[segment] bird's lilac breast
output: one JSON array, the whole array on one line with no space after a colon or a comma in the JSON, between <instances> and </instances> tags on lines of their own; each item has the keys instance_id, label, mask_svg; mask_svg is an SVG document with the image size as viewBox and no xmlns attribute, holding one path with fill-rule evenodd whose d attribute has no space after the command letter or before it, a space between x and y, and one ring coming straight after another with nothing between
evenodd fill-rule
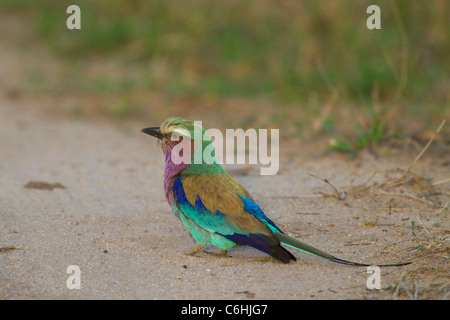
<instances>
[{"instance_id":1,"label":"bird's lilac breast","mask_svg":"<svg viewBox=\"0 0 450 320\"><path fill-rule=\"evenodd\" d=\"M186 168L189 164L183 163L177 164L172 161L172 148L169 146L163 147L163 151L165 163L164 176L164 188L166 199L170 206L173 207L174 203L174 191L173 189L175 181L179 176L182 170Z\"/></svg>"}]
</instances>

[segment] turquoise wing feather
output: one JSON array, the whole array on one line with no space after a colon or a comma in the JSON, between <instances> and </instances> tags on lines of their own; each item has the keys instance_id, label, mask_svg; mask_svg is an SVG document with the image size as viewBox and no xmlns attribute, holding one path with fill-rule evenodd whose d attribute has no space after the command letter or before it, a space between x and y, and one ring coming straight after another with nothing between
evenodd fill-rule
<instances>
[{"instance_id":1,"label":"turquoise wing feather","mask_svg":"<svg viewBox=\"0 0 450 320\"><path fill-rule=\"evenodd\" d=\"M208 232L217 234L239 245L248 245L267 253L285 262L295 258L285 249L280 246L280 241L272 232L281 232L279 228L269 219L265 215L258 205L249 198L239 194L235 193L240 201L240 207L235 203L234 207L224 204L219 203L227 200L221 197L217 197L215 202L208 201L210 207L219 208L225 208L226 212L216 209L214 212L205 205L201 195L202 191L195 192L190 189L190 194L195 194L195 201L189 201L183 183L183 178L179 177L174 184L174 192L177 206L180 211ZM202 189L202 184L188 184L192 186Z\"/></svg>"}]
</instances>

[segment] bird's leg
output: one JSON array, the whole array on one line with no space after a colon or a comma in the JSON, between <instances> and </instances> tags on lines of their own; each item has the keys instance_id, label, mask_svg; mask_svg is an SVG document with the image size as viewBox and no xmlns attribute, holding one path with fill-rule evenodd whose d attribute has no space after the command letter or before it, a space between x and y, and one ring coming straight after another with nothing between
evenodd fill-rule
<instances>
[{"instance_id":1,"label":"bird's leg","mask_svg":"<svg viewBox=\"0 0 450 320\"><path fill-rule=\"evenodd\" d=\"M219 253L209 252L207 253L210 254L221 257L226 257L227 255L228 250L223 250Z\"/></svg>"},{"instance_id":2,"label":"bird's leg","mask_svg":"<svg viewBox=\"0 0 450 320\"><path fill-rule=\"evenodd\" d=\"M195 254L203 248L206 246L204 245L199 245L197 246L185 255L190 255L190 256Z\"/></svg>"}]
</instances>

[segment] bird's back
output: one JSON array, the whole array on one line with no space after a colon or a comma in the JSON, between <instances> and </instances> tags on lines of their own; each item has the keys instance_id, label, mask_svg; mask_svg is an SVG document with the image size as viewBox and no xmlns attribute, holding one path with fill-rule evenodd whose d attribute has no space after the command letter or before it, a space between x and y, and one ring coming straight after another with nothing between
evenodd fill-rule
<instances>
[{"instance_id":1,"label":"bird's back","mask_svg":"<svg viewBox=\"0 0 450 320\"><path fill-rule=\"evenodd\" d=\"M260 233L273 238L273 233L263 220L254 214L260 214L265 217L261 209L255 204L253 199L244 187L232 177L225 172L215 175L181 175L180 177L184 193L188 202L195 207L199 199L207 210L213 214L221 213L227 217L225 223L236 225L241 232L246 233ZM255 208L254 213L249 211L249 205L251 202Z\"/></svg>"}]
</instances>

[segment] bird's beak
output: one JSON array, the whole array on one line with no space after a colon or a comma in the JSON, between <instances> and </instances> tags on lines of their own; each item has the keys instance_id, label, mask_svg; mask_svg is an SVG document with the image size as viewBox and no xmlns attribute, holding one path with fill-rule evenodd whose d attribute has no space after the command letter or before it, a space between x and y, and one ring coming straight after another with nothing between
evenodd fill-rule
<instances>
[{"instance_id":1,"label":"bird's beak","mask_svg":"<svg viewBox=\"0 0 450 320\"><path fill-rule=\"evenodd\" d=\"M141 132L148 134L159 139L162 139L164 136L159 129L161 128L159 127L149 127L141 130Z\"/></svg>"}]
</instances>

